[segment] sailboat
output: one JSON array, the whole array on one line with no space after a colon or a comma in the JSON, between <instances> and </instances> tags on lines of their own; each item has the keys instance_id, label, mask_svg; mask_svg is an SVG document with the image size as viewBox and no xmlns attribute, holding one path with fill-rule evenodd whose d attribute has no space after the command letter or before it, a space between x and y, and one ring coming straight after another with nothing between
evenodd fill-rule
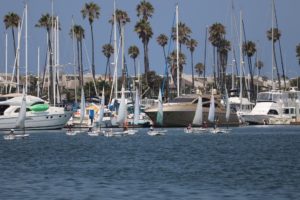
<instances>
[{"instance_id":1,"label":"sailboat","mask_svg":"<svg viewBox=\"0 0 300 200\"><path fill-rule=\"evenodd\" d=\"M84 121L85 113L85 97L83 87L81 89L81 96L80 111L80 128L81 130L83 119ZM75 131L70 129L68 130L67 130L66 134L68 135L72 135L71 136L78 134L76 133L80 133L80 131Z\"/></svg>"},{"instance_id":2,"label":"sailboat","mask_svg":"<svg viewBox=\"0 0 300 200\"><path fill-rule=\"evenodd\" d=\"M200 96L199 95L198 100L197 107L195 113L192 124L198 126L202 126L203 122L203 110L202 97ZM187 129L186 127L184 130L185 133L196 133L205 131L208 129L204 128L200 127L201 128L192 128L190 124Z\"/></svg>"},{"instance_id":3,"label":"sailboat","mask_svg":"<svg viewBox=\"0 0 300 200\"><path fill-rule=\"evenodd\" d=\"M134 108L134 114L133 125L133 129L131 129L127 130L127 134L129 135L133 135L137 133L138 131L139 130L135 129L135 126L138 126L139 122L140 112L140 102L139 91L137 87L136 89L135 97Z\"/></svg>"},{"instance_id":4,"label":"sailboat","mask_svg":"<svg viewBox=\"0 0 300 200\"><path fill-rule=\"evenodd\" d=\"M26 135L25 131L25 127L26 111L26 95L25 90L23 87L23 92L21 105L18 117L16 123L16 129L20 129L22 132L22 134L14 134L14 129L12 129L10 134L4 136L4 139L7 140L12 140L18 138L24 138L29 136L28 132Z\"/></svg>"},{"instance_id":5,"label":"sailboat","mask_svg":"<svg viewBox=\"0 0 300 200\"><path fill-rule=\"evenodd\" d=\"M160 126L163 126L163 107L162 96L161 89L159 89L158 104L158 108L156 120L156 124ZM151 127L149 131L148 132L147 131L148 135L153 136L164 135L167 131L168 130L158 129L160 130L155 130Z\"/></svg>"},{"instance_id":6,"label":"sailboat","mask_svg":"<svg viewBox=\"0 0 300 200\"><path fill-rule=\"evenodd\" d=\"M213 129L210 130L210 132L214 134L219 133L226 133L227 131L228 130L218 128L217 126L217 122L218 122L215 118L215 102L214 98L213 89L212 91L210 105L208 117L208 120L214 124L213 127L214 125ZM226 112L226 117L227 115L227 110ZM228 97L227 98L228 100ZM229 113L230 115L230 112Z\"/></svg>"}]
</instances>

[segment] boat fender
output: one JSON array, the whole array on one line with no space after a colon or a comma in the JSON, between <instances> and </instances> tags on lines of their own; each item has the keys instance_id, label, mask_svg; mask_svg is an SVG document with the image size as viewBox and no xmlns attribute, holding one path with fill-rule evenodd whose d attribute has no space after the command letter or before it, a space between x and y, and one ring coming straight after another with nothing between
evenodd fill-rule
<instances>
[{"instance_id":1,"label":"boat fender","mask_svg":"<svg viewBox=\"0 0 300 200\"><path fill-rule=\"evenodd\" d=\"M264 125L268 125L269 123L270 122L266 119L263 119L263 123Z\"/></svg>"}]
</instances>

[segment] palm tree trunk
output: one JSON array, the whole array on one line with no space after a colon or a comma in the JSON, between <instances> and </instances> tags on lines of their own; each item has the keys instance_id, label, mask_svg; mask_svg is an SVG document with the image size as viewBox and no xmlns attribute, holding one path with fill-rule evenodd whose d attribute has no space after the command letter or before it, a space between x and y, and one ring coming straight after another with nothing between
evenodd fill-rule
<instances>
[{"instance_id":1,"label":"palm tree trunk","mask_svg":"<svg viewBox=\"0 0 300 200\"><path fill-rule=\"evenodd\" d=\"M12 32L13 39L14 51L15 59L17 59L16 56L17 56L16 51L16 44L15 37L14 28L13 27L11 28ZM15 68L16 69L15 73L16 73L14 77L15 81L17 82L18 67L18 66L17 62Z\"/></svg>"},{"instance_id":2,"label":"palm tree trunk","mask_svg":"<svg viewBox=\"0 0 300 200\"><path fill-rule=\"evenodd\" d=\"M150 68L149 69L149 64L148 49L148 42L146 42L145 45L145 62L146 60L145 65L146 63L145 67L147 74L149 72Z\"/></svg>"},{"instance_id":3,"label":"palm tree trunk","mask_svg":"<svg viewBox=\"0 0 300 200\"><path fill-rule=\"evenodd\" d=\"M109 64L109 57L107 57L106 67L105 72L104 82L106 82L106 78Z\"/></svg>"},{"instance_id":4,"label":"palm tree trunk","mask_svg":"<svg viewBox=\"0 0 300 200\"><path fill-rule=\"evenodd\" d=\"M193 90L195 88L194 85L194 70L193 65L194 67L193 60L193 53L191 50L191 62L192 76L192 84Z\"/></svg>"},{"instance_id":5,"label":"palm tree trunk","mask_svg":"<svg viewBox=\"0 0 300 200\"><path fill-rule=\"evenodd\" d=\"M278 81L279 86L279 90L281 90L281 80L279 70L277 64L276 54L275 49L275 45L273 45L274 59L274 61L276 69Z\"/></svg>"},{"instance_id":6,"label":"palm tree trunk","mask_svg":"<svg viewBox=\"0 0 300 200\"><path fill-rule=\"evenodd\" d=\"M165 102L169 101L168 100L169 92L169 72L167 59L165 50L165 46L163 46L163 50L165 62L165 65L167 69L166 70L166 80L167 78L166 82L165 97Z\"/></svg>"},{"instance_id":7,"label":"palm tree trunk","mask_svg":"<svg viewBox=\"0 0 300 200\"><path fill-rule=\"evenodd\" d=\"M216 52L216 47L213 47L213 67L214 81L214 87L216 87L217 86L216 81L216 60L215 62L216 58L216 54L215 56Z\"/></svg>"},{"instance_id":8,"label":"palm tree trunk","mask_svg":"<svg viewBox=\"0 0 300 200\"><path fill-rule=\"evenodd\" d=\"M80 40L80 67L81 71L80 69L81 77L81 86L84 87L84 81L83 78L84 80L83 75L83 61L82 56L83 58L82 53L82 40Z\"/></svg>"},{"instance_id":9,"label":"palm tree trunk","mask_svg":"<svg viewBox=\"0 0 300 200\"><path fill-rule=\"evenodd\" d=\"M253 71L252 58L250 57L248 57L249 68L250 76L250 83L251 81L250 86L250 96L252 100L254 97L254 86Z\"/></svg>"},{"instance_id":10,"label":"palm tree trunk","mask_svg":"<svg viewBox=\"0 0 300 200\"><path fill-rule=\"evenodd\" d=\"M132 59L134 60L134 67L135 79L137 77L136 68L136 58Z\"/></svg>"},{"instance_id":11,"label":"palm tree trunk","mask_svg":"<svg viewBox=\"0 0 300 200\"><path fill-rule=\"evenodd\" d=\"M79 82L81 86L81 79L82 81L81 73L80 58L80 46L78 38L77 41L77 60L78 70Z\"/></svg>"},{"instance_id":12,"label":"palm tree trunk","mask_svg":"<svg viewBox=\"0 0 300 200\"><path fill-rule=\"evenodd\" d=\"M50 89L49 93L50 97L49 96L50 103L54 104L54 96L53 92L54 88L53 77L53 66L52 53L52 49L50 37L50 31L49 29L47 30L48 36L48 40L49 56L49 69L50 77L49 75L50 80L48 80L48 84L50 81L50 85L49 89Z\"/></svg>"}]
</instances>

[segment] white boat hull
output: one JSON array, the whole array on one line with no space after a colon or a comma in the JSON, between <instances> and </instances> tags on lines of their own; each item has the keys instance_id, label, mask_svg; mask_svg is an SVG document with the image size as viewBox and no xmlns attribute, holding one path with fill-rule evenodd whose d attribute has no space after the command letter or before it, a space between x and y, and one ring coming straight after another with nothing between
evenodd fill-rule
<instances>
[{"instance_id":1,"label":"white boat hull","mask_svg":"<svg viewBox=\"0 0 300 200\"><path fill-rule=\"evenodd\" d=\"M60 111L56 109L55 111L51 112L27 112L26 114L25 125L25 129L28 130L41 130L62 129L68 121L72 115L71 111ZM7 130L14 129L16 125L17 118L18 118L17 114L14 116L0 116L0 130Z\"/></svg>"}]
</instances>

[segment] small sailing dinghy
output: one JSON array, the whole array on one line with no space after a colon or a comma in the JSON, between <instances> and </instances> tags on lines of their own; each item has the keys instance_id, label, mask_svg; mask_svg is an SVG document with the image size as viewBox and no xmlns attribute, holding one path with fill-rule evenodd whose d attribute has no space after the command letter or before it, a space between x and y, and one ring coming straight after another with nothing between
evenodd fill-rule
<instances>
[{"instance_id":1,"label":"small sailing dinghy","mask_svg":"<svg viewBox=\"0 0 300 200\"><path fill-rule=\"evenodd\" d=\"M15 134L15 130L13 129L12 128L9 134L4 136L4 139L7 140L22 139L27 137L30 135L27 133L25 133L25 128L26 110L26 95L24 87L23 88L23 92L21 105L18 117L16 123L16 128L21 130L23 132L19 134Z\"/></svg>"},{"instance_id":2,"label":"small sailing dinghy","mask_svg":"<svg viewBox=\"0 0 300 200\"><path fill-rule=\"evenodd\" d=\"M161 89L159 89L158 104L157 116L156 120L156 124L160 125L161 127L163 124L163 109L162 96ZM164 134L168 131L167 130L161 129L154 130L154 129L152 126L149 131L147 133L148 135L153 136L157 136L166 135Z\"/></svg>"}]
</instances>

